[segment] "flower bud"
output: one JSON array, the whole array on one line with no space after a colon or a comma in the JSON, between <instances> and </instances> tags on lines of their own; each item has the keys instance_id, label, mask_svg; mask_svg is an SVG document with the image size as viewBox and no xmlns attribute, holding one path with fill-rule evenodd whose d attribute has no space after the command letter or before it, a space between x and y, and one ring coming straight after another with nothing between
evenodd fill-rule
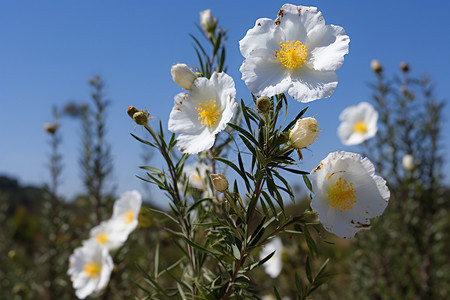
<instances>
[{"instance_id":1,"label":"flower bud","mask_svg":"<svg viewBox=\"0 0 450 300\"><path fill-rule=\"evenodd\" d=\"M141 111L132 106L129 106L127 110L127 114L139 125L145 125L148 123L149 115L148 110L147 112Z\"/></svg>"},{"instance_id":2,"label":"flower bud","mask_svg":"<svg viewBox=\"0 0 450 300\"><path fill-rule=\"evenodd\" d=\"M205 31L210 33L213 32L214 32L217 22L216 18L213 16L210 9L206 9L206 10L200 12L200 22L202 27Z\"/></svg>"},{"instance_id":3,"label":"flower bud","mask_svg":"<svg viewBox=\"0 0 450 300\"><path fill-rule=\"evenodd\" d=\"M312 144L318 136L319 132L318 127L318 123L316 119L311 117L299 119L293 129L289 130L289 139L293 148L298 149L304 148Z\"/></svg>"},{"instance_id":4,"label":"flower bud","mask_svg":"<svg viewBox=\"0 0 450 300\"><path fill-rule=\"evenodd\" d=\"M402 160L402 164L405 170L411 172L414 168L414 159L412 155L408 154L407 154L403 156Z\"/></svg>"},{"instance_id":5,"label":"flower bud","mask_svg":"<svg viewBox=\"0 0 450 300\"><path fill-rule=\"evenodd\" d=\"M177 64L171 67L171 74L174 82L184 89L189 90L192 86L193 83L197 77L193 71L185 64Z\"/></svg>"},{"instance_id":6,"label":"flower bud","mask_svg":"<svg viewBox=\"0 0 450 300\"><path fill-rule=\"evenodd\" d=\"M371 67L374 72L378 74L380 74L383 70L382 66L378 60L375 59L371 61Z\"/></svg>"},{"instance_id":7,"label":"flower bud","mask_svg":"<svg viewBox=\"0 0 450 300\"><path fill-rule=\"evenodd\" d=\"M138 112L139 112L139 110L132 106L129 106L127 110L127 114L132 118L133 118L133 115Z\"/></svg>"},{"instance_id":8,"label":"flower bud","mask_svg":"<svg viewBox=\"0 0 450 300\"><path fill-rule=\"evenodd\" d=\"M268 112L270 110L271 104L270 100L266 97L259 97L256 101L256 103L258 110L259 113L264 114Z\"/></svg>"},{"instance_id":9,"label":"flower bud","mask_svg":"<svg viewBox=\"0 0 450 300\"><path fill-rule=\"evenodd\" d=\"M149 113L141 111L139 111L133 115L133 118L135 122L139 125L146 125L148 123Z\"/></svg>"},{"instance_id":10,"label":"flower bud","mask_svg":"<svg viewBox=\"0 0 450 300\"><path fill-rule=\"evenodd\" d=\"M224 192L228 189L228 185L229 185L227 178L222 174L211 174L210 177L212 181L212 183L216 190L223 193Z\"/></svg>"},{"instance_id":11,"label":"flower bud","mask_svg":"<svg viewBox=\"0 0 450 300\"><path fill-rule=\"evenodd\" d=\"M402 71L406 73L409 72L409 66L406 62L401 62L400 65L401 72Z\"/></svg>"},{"instance_id":12,"label":"flower bud","mask_svg":"<svg viewBox=\"0 0 450 300\"><path fill-rule=\"evenodd\" d=\"M55 134L60 125L58 123L48 124L50 123L45 123L44 126L45 131L50 134Z\"/></svg>"}]
</instances>

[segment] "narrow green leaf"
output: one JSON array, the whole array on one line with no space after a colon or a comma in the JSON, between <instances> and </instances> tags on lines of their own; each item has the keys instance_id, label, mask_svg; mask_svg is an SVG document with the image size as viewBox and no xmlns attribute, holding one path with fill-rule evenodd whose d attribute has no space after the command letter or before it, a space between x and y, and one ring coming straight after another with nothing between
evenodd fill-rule
<instances>
[{"instance_id":1,"label":"narrow green leaf","mask_svg":"<svg viewBox=\"0 0 450 300\"><path fill-rule=\"evenodd\" d=\"M235 130L242 134L253 143L256 145L258 145L258 141L255 139L253 135L248 132L244 129L234 124L229 122L228 125L229 126Z\"/></svg>"},{"instance_id":2,"label":"narrow green leaf","mask_svg":"<svg viewBox=\"0 0 450 300\"><path fill-rule=\"evenodd\" d=\"M307 110L310 107L308 106L306 107L301 111L300 112L285 128L284 130L283 128L283 132L287 132L290 129L296 124L297 120L301 118Z\"/></svg>"},{"instance_id":3,"label":"narrow green leaf","mask_svg":"<svg viewBox=\"0 0 450 300\"><path fill-rule=\"evenodd\" d=\"M277 300L281 300L280 294L279 293L275 286L273 287L275 296Z\"/></svg>"},{"instance_id":4,"label":"narrow green leaf","mask_svg":"<svg viewBox=\"0 0 450 300\"><path fill-rule=\"evenodd\" d=\"M309 258L307 255L306 259L305 270L308 281L312 284L313 280L311 272L310 261L309 263Z\"/></svg>"},{"instance_id":5,"label":"narrow green leaf","mask_svg":"<svg viewBox=\"0 0 450 300\"><path fill-rule=\"evenodd\" d=\"M313 192L312 187L312 185L307 175L305 173L303 176L304 183L305 181L306 187L307 187L309 191Z\"/></svg>"},{"instance_id":6,"label":"narrow green leaf","mask_svg":"<svg viewBox=\"0 0 450 300\"><path fill-rule=\"evenodd\" d=\"M316 257L317 253L317 248L315 242L312 238L307 227L308 226L304 226L304 234L307 245L309 250L312 257Z\"/></svg>"}]
</instances>

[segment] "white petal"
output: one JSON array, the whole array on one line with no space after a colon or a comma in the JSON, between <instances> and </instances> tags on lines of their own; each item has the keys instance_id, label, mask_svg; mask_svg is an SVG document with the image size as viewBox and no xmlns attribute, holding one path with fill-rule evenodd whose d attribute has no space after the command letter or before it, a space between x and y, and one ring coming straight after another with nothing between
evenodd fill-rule
<instances>
[{"instance_id":1,"label":"white petal","mask_svg":"<svg viewBox=\"0 0 450 300\"><path fill-rule=\"evenodd\" d=\"M291 84L288 90L289 95L293 97L296 100L304 103L316 100L317 99L326 98L331 96L336 88L337 84L337 75L333 72L321 72L309 69L306 65L299 70L291 74Z\"/></svg>"},{"instance_id":2,"label":"white petal","mask_svg":"<svg viewBox=\"0 0 450 300\"><path fill-rule=\"evenodd\" d=\"M191 135L187 134L180 134L177 139L177 146L181 152L186 153L194 154L210 149L214 145L215 139L215 135L210 133L209 129L205 128L200 134Z\"/></svg>"},{"instance_id":3,"label":"white petal","mask_svg":"<svg viewBox=\"0 0 450 300\"><path fill-rule=\"evenodd\" d=\"M272 49L274 50L279 49L282 34L278 27L275 25L273 20L265 18L262 18L257 20L254 27L248 31L243 39L239 41L240 49L242 55L247 58L253 50L258 49Z\"/></svg>"},{"instance_id":4,"label":"white petal","mask_svg":"<svg viewBox=\"0 0 450 300\"><path fill-rule=\"evenodd\" d=\"M97 281L98 280L91 279L89 280L88 280L84 286L77 289L76 291L76 295L79 299L83 299L94 292L96 287Z\"/></svg>"},{"instance_id":5,"label":"white petal","mask_svg":"<svg viewBox=\"0 0 450 300\"><path fill-rule=\"evenodd\" d=\"M320 11L317 11L317 7L296 6L291 4L284 4L281 9L285 12L281 16L279 12L280 27L284 30L285 34L286 41L298 40L304 43L307 35L311 30L317 26L321 26L325 24L325 22Z\"/></svg>"},{"instance_id":6,"label":"white petal","mask_svg":"<svg viewBox=\"0 0 450 300\"><path fill-rule=\"evenodd\" d=\"M98 291L102 289L108 284L112 270L113 270L114 264L111 256L108 252L107 249L103 249L102 254L102 267L100 277L96 289Z\"/></svg>"},{"instance_id":7,"label":"white petal","mask_svg":"<svg viewBox=\"0 0 450 300\"><path fill-rule=\"evenodd\" d=\"M199 130L203 127L198 119L198 112L195 108L199 103L195 103L190 99L189 94L181 93L175 96L175 104L170 114L168 126L168 129L173 132L180 133L191 133L195 132Z\"/></svg>"},{"instance_id":8,"label":"white petal","mask_svg":"<svg viewBox=\"0 0 450 300\"><path fill-rule=\"evenodd\" d=\"M277 94L284 93L288 88L291 81L287 69L283 67L274 56L274 52L266 49L259 49L253 51L247 59L243 63L240 68L242 75L242 79L252 93L258 96L265 96L269 97Z\"/></svg>"},{"instance_id":9,"label":"white petal","mask_svg":"<svg viewBox=\"0 0 450 300\"><path fill-rule=\"evenodd\" d=\"M325 25L323 26L316 26L312 31L308 33L308 42L305 46L310 52L310 57L309 61L315 70L322 71L334 71L340 68L344 61L344 55L348 54L348 45L350 41L349 37L346 35L345 31L342 27L333 25Z\"/></svg>"}]
</instances>

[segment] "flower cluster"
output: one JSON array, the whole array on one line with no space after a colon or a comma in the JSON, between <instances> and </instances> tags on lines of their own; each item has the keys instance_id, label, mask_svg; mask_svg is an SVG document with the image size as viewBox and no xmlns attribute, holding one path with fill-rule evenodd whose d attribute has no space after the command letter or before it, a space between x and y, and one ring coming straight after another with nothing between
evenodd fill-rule
<instances>
[{"instance_id":1,"label":"flower cluster","mask_svg":"<svg viewBox=\"0 0 450 300\"><path fill-rule=\"evenodd\" d=\"M201 32L213 46L213 54L210 58L195 38L202 51L197 51L200 66L190 68L185 64L176 64L171 69L172 78L184 91L176 95L168 123L172 136L168 143L165 139L161 124L158 135L146 122L145 128L153 138L152 142L136 139L159 150L167 164L167 171L148 166L150 182L165 190L171 199L172 221L179 222L181 231L173 232L175 238L183 238L179 244L189 261L182 273L190 276L184 283L195 299L202 291L202 277L214 278L203 273L205 257L209 255L212 260L219 259L218 265L225 267L216 278L229 277L212 297L225 300L240 294L238 281L246 270L264 264L267 273L274 278L281 273L282 241L277 235L289 226L294 226L295 231L304 234L309 249L313 253L312 240L307 228L311 224L307 218L315 212L325 229L341 237L352 238L358 230L370 228L370 218L381 215L388 204L390 193L384 180L375 174L373 163L357 154L341 151L330 153L310 174L311 184L305 172L289 167L297 164L291 153L297 151L301 161L303 149L312 145L320 133L318 121L312 117L303 117L306 107L287 125L278 126L283 106L289 107L286 93L299 102L308 102L332 96L337 85L336 70L340 68L348 51L349 38L341 26L326 25L321 13L317 8L284 4L275 19L259 19L240 42L240 50L245 59L240 69L244 81L251 92L255 107L249 108L242 99L240 110L246 123L233 122L237 104L235 100L236 92L234 80L223 71L223 58L219 53L222 30L217 29L217 20L209 10L201 12ZM378 114L367 102L343 111L340 117L342 122L337 132L345 145L355 145L375 135ZM302 175L308 187L314 194L310 205L313 211L308 210L302 215L283 220L273 201L284 211L282 192L286 192L294 200L295 196L291 187L279 170ZM238 164L220 156L222 150L227 144L216 143L216 136L228 127L230 145L234 140L233 132L238 134L252 159L245 162L238 148ZM216 174L216 161L225 164L236 172L247 189L246 195L240 193L237 180L231 185L223 174ZM252 250L262 247L260 261L252 266L244 266ZM101 224L91 235L97 238L111 235L106 224ZM201 164L183 167L190 154L197 154ZM117 233L117 239L102 243L113 249L123 241ZM172 161L175 144L183 154L177 164ZM236 258L229 266L221 257ZM194 234L201 224L202 239ZM138 111L134 109L128 113L136 120ZM196 252L202 250L201 259L196 259ZM317 289L309 274L307 280ZM195 199L196 194L202 194L205 198ZM321 282L319 273L314 281ZM207 186L213 192L208 196ZM203 164L208 158L210 165ZM196 244L205 238L205 243Z\"/></svg>"},{"instance_id":2,"label":"flower cluster","mask_svg":"<svg viewBox=\"0 0 450 300\"><path fill-rule=\"evenodd\" d=\"M138 217L142 202L140 193L135 190L124 193L114 204L113 215L109 220L102 222L97 226L91 229L89 239L83 242L82 246L76 249L69 259L70 267L69 265L68 273L71 277L78 298L83 299L92 293L102 290L108 283L114 264L109 252L117 249L123 245L127 239L129 234L138 226Z\"/></svg>"}]
</instances>

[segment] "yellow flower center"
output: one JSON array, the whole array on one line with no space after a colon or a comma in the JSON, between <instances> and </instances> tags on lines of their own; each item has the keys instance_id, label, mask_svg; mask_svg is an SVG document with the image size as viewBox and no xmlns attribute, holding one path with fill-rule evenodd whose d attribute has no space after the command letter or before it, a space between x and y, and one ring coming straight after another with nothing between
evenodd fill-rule
<instances>
[{"instance_id":1,"label":"yellow flower center","mask_svg":"<svg viewBox=\"0 0 450 300\"><path fill-rule=\"evenodd\" d=\"M104 244L108 241L108 237L107 233L103 232L98 234L97 233L96 238L99 244L103 245Z\"/></svg>"},{"instance_id":2,"label":"yellow flower center","mask_svg":"<svg viewBox=\"0 0 450 300\"><path fill-rule=\"evenodd\" d=\"M99 264L95 262L90 262L84 266L83 270L86 274L88 277L93 278L98 277L100 273L101 268Z\"/></svg>"},{"instance_id":3,"label":"yellow flower center","mask_svg":"<svg viewBox=\"0 0 450 300\"><path fill-rule=\"evenodd\" d=\"M341 212L345 210L352 209L354 204L356 203L355 199L357 198L356 193L351 182L349 183L344 179L343 181L340 176L337 182L332 185L330 190L328 196L330 200L330 205L337 208Z\"/></svg>"},{"instance_id":4,"label":"yellow flower center","mask_svg":"<svg viewBox=\"0 0 450 300\"><path fill-rule=\"evenodd\" d=\"M302 67L306 61L307 55L308 55L308 51L304 45L299 41L286 41L286 43L280 42L281 50L276 50L274 56L278 58L282 65L290 69L294 69Z\"/></svg>"},{"instance_id":5,"label":"yellow flower center","mask_svg":"<svg viewBox=\"0 0 450 300\"><path fill-rule=\"evenodd\" d=\"M126 224L130 224L133 221L134 217L133 210L129 209L131 210L128 210L125 214L125 222Z\"/></svg>"},{"instance_id":6,"label":"yellow flower center","mask_svg":"<svg viewBox=\"0 0 450 300\"><path fill-rule=\"evenodd\" d=\"M198 181L202 181L202 179L199 174L200 173L194 173L192 177L193 180Z\"/></svg>"},{"instance_id":7,"label":"yellow flower center","mask_svg":"<svg viewBox=\"0 0 450 300\"><path fill-rule=\"evenodd\" d=\"M365 122L361 120L356 123L355 124L353 130L356 132L363 134L367 132L367 126Z\"/></svg>"},{"instance_id":8,"label":"yellow flower center","mask_svg":"<svg viewBox=\"0 0 450 300\"><path fill-rule=\"evenodd\" d=\"M199 112L198 115L199 115L198 120L200 120L201 124L210 127L215 125L219 120L221 113L217 105L215 100L210 100L203 103L199 103L199 106L195 108Z\"/></svg>"}]
</instances>

